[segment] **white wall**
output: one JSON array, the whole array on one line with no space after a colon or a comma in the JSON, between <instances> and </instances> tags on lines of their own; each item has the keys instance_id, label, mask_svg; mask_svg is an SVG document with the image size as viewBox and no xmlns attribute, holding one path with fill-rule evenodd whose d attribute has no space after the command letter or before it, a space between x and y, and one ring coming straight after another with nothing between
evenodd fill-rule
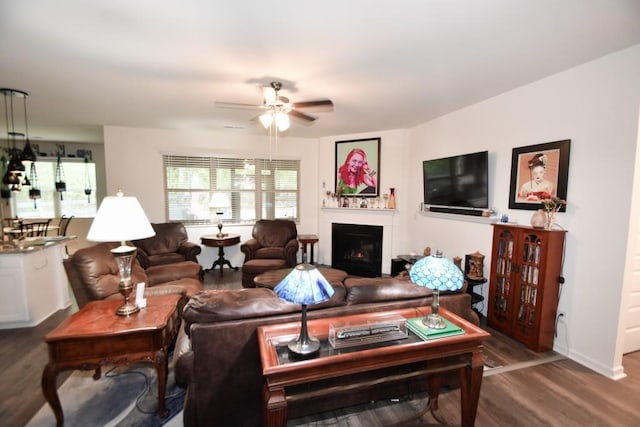
<instances>
[{"instance_id":1,"label":"white wall","mask_svg":"<svg viewBox=\"0 0 640 427\"><path fill-rule=\"evenodd\" d=\"M528 224L533 211L507 210L512 148L571 138L571 148L566 213L559 214L558 223L568 230L564 270L565 282L558 309L567 313L565 320L560 323L554 349L609 377L622 377L622 355L616 346L621 306L623 278L638 125L638 109L640 105L640 45L476 104L415 128L410 131L411 160L408 166L411 197L415 206L421 199L421 160L488 149L490 153L490 204L521 224ZM477 249L487 256L484 274L489 275L491 226L433 218L407 218L417 235L422 235L450 255L472 252Z\"/></svg>"},{"instance_id":2,"label":"white wall","mask_svg":"<svg viewBox=\"0 0 640 427\"><path fill-rule=\"evenodd\" d=\"M566 282L558 307L568 315L559 325L554 349L609 377L623 377L621 346L617 345L621 308L626 249L640 101L640 45L550 77L407 130L391 130L327 137L319 140L284 138L280 140L279 153L302 160L302 193L300 233L317 233L319 213L323 194L322 181L329 189L335 185L335 141L380 136L382 140L379 185L384 191L390 187L397 188L398 210L394 219L400 230L393 243L393 253L420 252L427 245L452 257L479 251L485 254L485 276L489 273L492 226L455 219L426 217L416 213L422 198L422 160L489 149L490 204L520 224L528 224L533 211L507 210L512 148L566 139L572 139L566 213L559 214L558 223L568 230L564 272ZM107 167L107 193L112 194L120 187L139 198L152 221L164 221L164 196L162 186L162 153L252 156L268 155L268 138L239 135L233 132L195 132L105 127L105 152ZM237 246L226 251L234 265L240 265L243 258ZM189 230L191 241L215 230L199 228ZM200 261L205 266L213 262L214 250L206 248ZM323 262L329 249L321 240L318 244L319 261ZM228 230L249 237L249 226Z\"/></svg>"},{"instance_id":3,"label":"white wall","mask_svg":"<svg viewBox=\"0 0 640 427\"><path fill-rule=\"evenodd\" d=\"M160 130L107 126L104 131L107 187L107 194L112 195L120 188L128 195L133 195L137 197L151 222L162 222L166 221L162 154L201 155L258 158L297 159L301 161L301 174L300 215L301 221L298 225L298 233L314 234L317 229L318 207L317 177L318 173L318 143L316 139L279 137L277 147L273 139L270 152L269 136L249 136L231 132ZM217 233L217 228L206 226L188 227L189 240L199 244L201 235ZM217 259L218 248L204 247L198 261L207 268ZM225 256L235 266L241 266L244 256L237 245L225 248ZM251 237L251 226L227 227L223 231L241 235L241 242Z\"/></svg>"}]
</instances>

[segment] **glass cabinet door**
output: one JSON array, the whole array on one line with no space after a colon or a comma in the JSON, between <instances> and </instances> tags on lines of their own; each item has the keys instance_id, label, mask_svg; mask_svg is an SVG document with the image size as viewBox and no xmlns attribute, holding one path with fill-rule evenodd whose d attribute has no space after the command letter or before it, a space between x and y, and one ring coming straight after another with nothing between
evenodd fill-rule
<instances>
[{"instance_id":1,"label":"glass cabinet door","mask_svg":"<svg viewBox=\"0 0 640 427\"><path fill-rule=\"evenodd\" d=\"M514 258L514 236L512 232L508 230L504 230L499 234L496 250L494 257L495 279L495 295L491 303L493 306L492 314L495 321L502 322L508 322L511 309L510 296L513 288L512 277Z\"/></svg>"},{"instance_id":2,"label":"glass cabinet door","mask_svg":"<svg viewBox=\"0 0 640 427\"><path fill-rule=\"evenodd\" d=\"M516 311L517 315L515 320L519 331L526 335L536 325L537 304L538 296L542 248L542 240L537 234L529 233L522 239L520 272L519 277L519 286L516 303L517 307Z\"/></svg>"}]
</instances>

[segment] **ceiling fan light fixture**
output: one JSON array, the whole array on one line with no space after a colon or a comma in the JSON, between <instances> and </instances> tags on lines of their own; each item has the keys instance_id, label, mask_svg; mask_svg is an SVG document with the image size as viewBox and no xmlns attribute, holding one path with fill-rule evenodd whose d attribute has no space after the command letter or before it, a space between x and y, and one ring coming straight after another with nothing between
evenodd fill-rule
<instances>
[{"instance_id":1,"label":"ceiling fan light fixture","mask_svg":"<svg viewBox=\"0 0 640 427\"><path fill-rule=\"evenodd\" d=\"M290 120L288 115L284 112L279 112L275 113L275 119L278 131L282 132L287 130L290 126Z\"/></svg>"},{"instance_id":2,"label":"ceiling fan light fixture","mask_svg":"<svg viewBox=\"0 0 640 427\"><path fill-rule=\"evenodd\" d=\"M273 122L273 116L271 112L272 111L269 111L264 113L259 116L259 119L264 128L267 129L270 127Z\"/></svg>"}]
</instances>

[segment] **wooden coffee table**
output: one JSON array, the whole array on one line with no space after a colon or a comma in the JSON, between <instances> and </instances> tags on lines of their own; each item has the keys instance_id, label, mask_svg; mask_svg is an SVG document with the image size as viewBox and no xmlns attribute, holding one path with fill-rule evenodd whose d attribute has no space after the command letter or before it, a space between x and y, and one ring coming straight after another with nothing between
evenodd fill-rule
<instances>
[{"instance_id":1,"label":"wooden coffee table","mask_svg":"<svg viewBox=\"0 0 640 427\"><path fill-rule=\"evenodd\" d=\"M122 300L97 301L91 302L65 320L56 328L44 337L49 349L49 360L42 375L42 387L44 395L54 412L58 426L63 426L63 414L59 398L57 394L56 379L58 373L67 370L95 370L94 379L99 379L101 375L101 367L107 365L122 365L140 361L152 363L156 369L158 378L158 414L164 418L169 414L165 404L165 393L168 368L167 349L176 337L180 323L179 313L177 307L182 295L174 294L159 296L151 296L147 298L147 307L130 316L119 316L115 314L116 309L122 304Z\"/></svg>"},{"instance_id":2,"label":"wooden coffee table","mask_svg":"<svg viewBox=\"0 0 640 427\"><path fill-rule=\"evenodd\" d=\"M417 362L425 362L419 370L410 370L405 379L430 374L428 388L433 410L437 410L437 403L442 373L458 371L461 382L461 401L462 427L474 426L483 372L482 342L491 335L440 306L439 314L464 329L465 334L427 341L422 341L411 333L407 339L380 346L357 348L347 352L334 350L324 343L327 339L330 325L337 322L357 324L375 320L375 316L385 316L389 314L398 314L406 318L422 317L431 312L430 306L417 308L313 320L308 322L309 333L323 341L323 346L317 358L300 361L289 360L286 355L287 343L299 334L300 322L258 327L257 331L264 379L263 402L264 426L286 426L288 401L304 403L305 399L334 394L336 390L314 387L314 383L338 377L343 377L339 388L344 391L363 389L371 386L370 382L350 381L348 375L411 364ZM373 381L378 385L384 378ZM295 387L304 383L304 387Z\"/></svg>"}]
</instances>

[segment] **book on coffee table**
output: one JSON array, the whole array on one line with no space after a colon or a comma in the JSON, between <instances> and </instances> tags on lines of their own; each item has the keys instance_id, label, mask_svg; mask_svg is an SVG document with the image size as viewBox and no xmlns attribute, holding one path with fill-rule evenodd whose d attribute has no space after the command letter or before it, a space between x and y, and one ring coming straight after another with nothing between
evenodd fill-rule
<instances>
[{"instance_id":1,"label":"book on coffee table","mask_svg":"<svg viewBox=\"0 0 640 427\"><path fill-rule=\"evenodd\" d=\"M406 325L409 330L423 340L430 340L447 337L464 334L464 330L443 317L443 320L446 326L442 329L433 329L426 326L423 322L424 317L418 317L407 319Z\"/></svg>"}]
</instances>

